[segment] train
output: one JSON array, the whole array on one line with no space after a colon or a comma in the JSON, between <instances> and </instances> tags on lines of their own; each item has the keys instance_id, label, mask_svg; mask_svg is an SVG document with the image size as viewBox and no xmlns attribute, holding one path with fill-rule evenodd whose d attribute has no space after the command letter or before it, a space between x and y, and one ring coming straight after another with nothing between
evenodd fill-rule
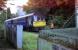
<instances>
[{"instance_id":1,"label":"train","mask_svg":"<svg viewBox=\"0 0 78 50\"><path fill-rule=\"evenodd\" d=\"M38 31L44 29L44 28L46 25L45 16L40 16L36 14L34 14L27 16L24 20L25 22L23 28L24 26L24 30L33 31Z\"/></svg>"}]
</instances>

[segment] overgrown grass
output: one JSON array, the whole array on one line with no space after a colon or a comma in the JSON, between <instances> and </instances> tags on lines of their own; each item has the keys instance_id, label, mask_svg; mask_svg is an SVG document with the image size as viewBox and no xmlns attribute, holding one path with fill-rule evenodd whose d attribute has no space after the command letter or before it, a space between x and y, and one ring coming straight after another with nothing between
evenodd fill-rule
<instances>
[{"instance_id":1,"label":"overgrown grass","mask_svg":"<svg viewBox=\"0 0 78 50\"><path fill-rule=\"evenodd\" d=\"M38 34L30 32L24 32L23 35L23 50L37 50L37 44Z\"/></svg>"}]
</instances>

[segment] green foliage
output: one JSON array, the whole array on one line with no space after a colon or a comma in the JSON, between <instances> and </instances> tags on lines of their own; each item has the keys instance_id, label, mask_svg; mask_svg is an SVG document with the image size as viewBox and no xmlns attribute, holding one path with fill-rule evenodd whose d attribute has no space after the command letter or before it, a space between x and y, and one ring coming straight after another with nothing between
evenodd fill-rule
<instances>
[{"instance_id":1,"label":"green foliage","mask_svg":"<svg viewBox=\"0 0 78 50\"><path fill-rule=\"evenodd\" d=\"M11 18L11 13L9 8L8 8L6 13L6 11L2 11L0 15L0 29L4 29L4 22L6 19L7 17L7 19Z\"/></svg>"},{"instance_id":2,"label":"green foliage","mask_svg":"<svg viewBox=\"0 0 78 50\"><path fill-rule=\"evenodd\" d=\"M6 19L7 17L7 19L11 16L10 9L8 9L7 12L3 10L2 12L1 10L0 19L0 37L3 37L4 29L4 22Z\"/></svg>"},{"instance_id":3,"label":"green foliage","mask_svg":"<svg viewBox=\"0 0 78 50\"><path fill-rule=\"evenodd\" d=\"M4 11L2 11L0 15L0 37L1 39L4 35L3 36L4 30L4 22L6 19L6 12Z\"/></svg>"},{"instance_id":4,"label":"green foliage","mask_svg":"<svg viewBox=\"0 0 78 50\"><path fill-rule=\"evenodd\" d=\"M55 22L57 25L61 25L63 23L63 19L62 16L56 16L55 18Z\"/></svg>"},{"instance_id":5,"label":"green foliage","mask_svg":"<svg viewBox=\"0 0 78 50\"><path fill-rule=\"evenodd\" d=\"M2 31L4 26L4 22L6 19L6 12L4 10L0 15L0 31L2 28Z\"/></svg>"},{"instance_id":6,"label":"green foliage","mask_svg":"<svg viewBox=\"0 0 78 50\"><path fill-rule=\"evenodd\" d=\"M64 22L61 21L63 21L61 17L59 17L56 19L56 23L60 25L60 24Z\"/></svg>"}]
</instances>

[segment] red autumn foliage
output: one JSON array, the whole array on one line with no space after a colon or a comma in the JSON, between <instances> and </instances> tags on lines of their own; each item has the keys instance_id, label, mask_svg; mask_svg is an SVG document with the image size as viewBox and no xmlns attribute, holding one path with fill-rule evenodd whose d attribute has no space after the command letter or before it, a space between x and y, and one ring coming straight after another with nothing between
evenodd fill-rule
<instances>
[{"instance_id":1,"label":"red autumn foliage","mask_svg":"<svg viewBox=\"0 0 78 50\"><path fill-rule=\"evenodd\" d=\"M1 11L3 6L4 8L5 4L4 1L7 1L5 0L0 0L0 9Z\"/></svg>"},{"instance_id":2,"label":"red autumn foliage","mask_svg":"<svg viewBox=\"0 0 78 50\"><path fill-rule=\"evenodd\" d=\"M70 7L74 6L75 2L75 0L29 0L28 5L29 7L40 8L41 7L42 8L46 7L50 8L59 7L66 6Z\"/></svg>"}]
</instances>

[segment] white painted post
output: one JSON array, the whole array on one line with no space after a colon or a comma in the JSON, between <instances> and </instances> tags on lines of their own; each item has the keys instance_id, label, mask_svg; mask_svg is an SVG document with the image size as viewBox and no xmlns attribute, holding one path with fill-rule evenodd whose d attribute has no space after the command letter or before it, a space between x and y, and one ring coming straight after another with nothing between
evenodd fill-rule
<instances>
[{"instance_id":1,"label":"white painted post","mask_svg":"<svg viewBox=\"0 0 78 50\"><path fill-rule=\"evenodd\" d=\"M75 0L75 10L76 22L76 28L78 28L78 0Z\"/></svg>"},{"instance_id":2,"label":"white painted post","mask_svg":"<svg viewBox=\"0 0 78 50\"><path fill-rule=\"evenodd\" d=\"M22 39L23 29L23 25L17 25L17 36L16 34L17 38L17 48L22 48Z\"/></svg>"}]
</instances>

